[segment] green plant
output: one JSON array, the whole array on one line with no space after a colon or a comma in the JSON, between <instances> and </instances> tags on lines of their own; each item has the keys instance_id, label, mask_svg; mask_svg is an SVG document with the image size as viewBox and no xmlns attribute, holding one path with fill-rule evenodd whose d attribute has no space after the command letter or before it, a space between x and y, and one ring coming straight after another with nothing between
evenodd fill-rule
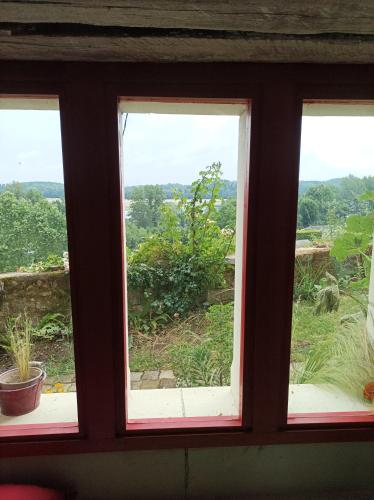
<instances>
[{"instance_id":1,"label":"green plant","mask_svg":"<svg viewBox=\"0 0 374 500\"><path fill-rule=\"evenodd\" d=\"M310 260L302 261L296 258L295 263L295 276L293 294L295 301L300 300L313 301L318 290L318 286L325 270L325 267L315 268Z\"/></svg>"},{"instance_id":2,"label":"green plant","mask_svg":"<svg viewBox=\"0 0 374 500\"><path fill-rule=\"evenodd\" d=\"M343 262L349 259L356 264L356 272L353 276L349 284L350 288L357 290L368 289L371 263L371 258L369 254L373 239L374 219L374 215L372 212L366 215L352 215L347 218L344 230L336 239L330 253L339 261ZM359 198L366 201L374 199L374 192L369 192Z\"/></svg>"},{"instance_id":3,"label":"green plant","mask_svg":"<svg viewBox=\"0 0 374 500\"><path fill-rule=\"evenodd\" d=\"M28 266L24 266L17 269L22 272L43 272L53 270L57 268L64 269L64 262L63 258L56 255L50 255L43 261L36 262Z\"/></svg>"},{"instance_id":4,"label":"green plant","mask_svg":"<svg viewBox=\"0 0 374 500\"><path fill-rule=\"evenodd\" d=\"M139 311L133 311L129 310L128 314L128 318L131 329L136 332L151 333L155 333L158 329L166 324L170 319L169 315L161 312L159 313L153 308L149 304L145 304L143 308Z\"/></svg>"},{"instance_id":5,"label":"green plant","mask_svg":"<svg viewBox=\"0 0 374 500\"><path fill-rule=\"evenodd\" d=\"M2 347L6 350L11 357L15 365L19 372L20 381L24 381L30 379L30 365L32 350L32 342L33 330L31 322L27 315L20 315L15 318L10 318L7 323L6 331L3 335L2 333L0 342Z\"/></svg>"},{"instance_id":6,"label":"green plant","mask_svg":"<svg viewBox=\"0 0 374 500\"><path fill-rule=\"evenodd\" d=\"M70 321L68 325L66 324L64 315L60 313L48 313L43 316L34 332L34 336L41 339L46 340L52 340L58 337L70 337L72 332L71 323Z\"/></svg>"},{"instance_id":7,"label":"green plant","mask_svg":"<svg viewBox=\"0 0 374 500\"><path fill-rule=\"evenodd\" d=\"M191 199L187 199L180 194L176 194L177 207L162 205L160 218L157 232L141 244L131 254L128 259L127 282L130 288L141 290L145 300L147 313L151 319L156 315L168 315L171 319L177 315L183 316L203 302L207 289L222 286L224 282L225 257L232 248L234 235L234 231L222 231L214 221L216 213L215 207L221 184L221 163L213 163L200 173L199 179L191 184Z\"/></svg>"},{"instance_id":8,"label":"green plant","mask_svg":"<svg viewBox=\"0 0 374 500\"><path fill-rule=\"evenodd\" d=\"M214 305L209 308L206 314L206 318L208 322L207 329L202 338L197 335L194 336L194 340L189 342L183 342L170 348L169 352L173 369L180 385L188 387L201 386L217 386L228 385L230 382L230 370L232 361L233 341L233 303L224 305Z\"/></svg>"}]
</instances>

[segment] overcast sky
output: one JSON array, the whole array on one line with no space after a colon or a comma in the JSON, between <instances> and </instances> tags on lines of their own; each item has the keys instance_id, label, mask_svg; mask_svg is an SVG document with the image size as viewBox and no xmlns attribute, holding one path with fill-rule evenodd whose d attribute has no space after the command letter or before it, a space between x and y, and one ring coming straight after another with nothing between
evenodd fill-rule
<instances>
[{"instance_id":1,"label":"overcast sky","mask_svg":"<svg viewBox=\"0 0 374 500\"><path fill-rule=\"evenodd\" d=\"M238 116L214 116L129 114L124 139L125 174L124 179L126 185L149 184L176 182L187 184L194 180L201 169L215 161L221 161L225 179L236 179L236 168L238 129ZM325 180L352 174L357 176L374 175L374 117L304 117L302 131L301 172L300 178L304 180ZM62 163L59 115L57 111L16 111L0 110L0 184L15 181L51 181L62 182Z\"/></svg>"}]
</instances>

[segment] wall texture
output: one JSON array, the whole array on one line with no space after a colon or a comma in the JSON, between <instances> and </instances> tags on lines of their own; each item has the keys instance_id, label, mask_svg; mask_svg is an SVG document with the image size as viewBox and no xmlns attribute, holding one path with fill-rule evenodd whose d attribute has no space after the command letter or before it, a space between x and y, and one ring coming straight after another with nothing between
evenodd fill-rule
<instances>
[{"instance_id":1,"label":"wall texture","mask_svg":"<svg viewBox=\"0 0 374 500\"><path fill-rule=\"evenodd\" d=\"M70 289L69 274L64 271L53 271L55 272L31 273L14 273L0 274L0 327L3 327L8 318L26 312L35 322L39 320L46 314L52 312L59 312L69 317L71 309L70 302Z\"/></svg>"},{"instance_id":2,"label":"wall texture","mask_svg":"<svg viewBox=\"0 0 374 500\"><path fill-rule=\"evenodd\" d=\"M151 451L9 459L0 460L0 481L21 481L47 485L68 486L78 491L81 499L89 500L149 499L238 498L261 499L263 495L285 499L289 495L301 494L303 499L372 499L374 495L374 443L346 443L342 444L327 444L176 450ZM355 497L351 491L367 492Z\"/></svg>"}]
</instances>

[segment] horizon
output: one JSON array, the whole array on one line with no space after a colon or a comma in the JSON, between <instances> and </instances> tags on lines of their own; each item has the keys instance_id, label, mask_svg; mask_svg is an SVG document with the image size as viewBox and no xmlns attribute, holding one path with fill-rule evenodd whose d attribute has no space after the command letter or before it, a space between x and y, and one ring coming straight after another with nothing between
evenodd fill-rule
<instances>
[{"instance_id":1,"label":"horizon","mask_svg":"<svg viewBox=\"0 0 374 500\"><path fill-rule=\"evenodd\" d=\"M320 183L326 183L343 179L343 178L352 177L360 179L367 177L374 177L374 175L365 175L361 177L352 174L348 174L340 177L336 177L328 179L323 180L313 179L299 179L299 183L302 182L306 182L311 183L315 182ZM56 184L63 186L65 182L54 181L32 180L30 181L12 181L5 183L0 182L0 186L7 186L13 184L25 184L29 183ZM189 186L192 184L185 184L178 182L169 182L165 183L148 184L146 183L130 185L126 185L125 188L130 188L149 185L156 185L160 186L173 185ZM235 180L221 178L221 182L237 182L236 178Z\"/></svg>"},{"instance_id":2,"label":"horizon","mask_svg":"<svg viewBox=\"0 0 374 500\"><path fill-rule=\"evenodd\" d=\"M153 184L154 185L175 184L190 185L204 167L216 161L221 161L224 180L236 181L238 130L238 116L129 114L124 137L124 172L125 186L130 187ZM374 143L372 139L374 128L374 117L326 117L309 116L303 117L301 141L300 170L300 182L327 182L350 175L361 178L374 174ZM63 183L62 155L59 111L0 110L0 150L2 154L2 164L0 174L0 184L9 184L13 182L52 182Z\"/></svg>"}]
</instances>

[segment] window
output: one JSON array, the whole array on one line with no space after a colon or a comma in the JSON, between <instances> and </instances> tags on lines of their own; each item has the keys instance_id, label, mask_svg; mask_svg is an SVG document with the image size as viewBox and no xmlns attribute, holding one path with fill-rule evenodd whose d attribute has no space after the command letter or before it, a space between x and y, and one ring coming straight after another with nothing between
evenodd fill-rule
<instances>
[{"instance_id":1,"label":"window","mask_svg":"<svg viewBox=\"0 0 374 500\"><path fill-rule=\"evenodd\" d=\"M76 386L70 292L69 266L58 98L53 96L41 98L33 97L21 98L7 96L0 98L0 145L2 159L0 205L0 284L2 297L0 315L2 352L0 358L0 431L26 429L28 425L44 427L58 424L73 430L77 424Z\"/></svg>"},{"instance_id":2,"label":"window","mask_svg":"<svg viewBox=\"0 0 374 500\"><path fill-rule=\"evenodd\" d=\"M120 100L124 191L124 231L125 235L127 338L127 403L129 424L146 419L177 419L183 417L220 417L238 421L241 412L240 403L241 368L243 251L245 185L248 172L248 104L240 102L227 103L134 101Z\"/></svg>"},{"instance_id":3,"label":"window","mask_svg":"<svg viewBox=\"0 0 374 500\"><path fill-rule=\"evenodd\" d=\"M372 134L374 130L374 107L370 103L329 101L324 103L305 102L303 108L303 120L300 159L300 174L296 247L289 401L289 423L298 418L318 417L332 421L345 417L372 421L374 362L373 337L374 321L372 299L374 284L370 277L374 218L374 191Z\"/></svg>"},{"instance_id":4,"label":"window","mask_svg":"<svg viewBox=\"0 0 374 500\"><path fill-rule=\"evenodd\" d=\"M73 329L70 360L62 369L74 368L77 392L42 394L40 408L24 416L23 424L10 423L0 416L0 452L8 456L155 448L292 443L374 439L374 427L371 412L371 362L355 399L347 395L349 387L339 375L351 333L363 323L368 333L355 348L370 357L372 318L372 244L370 238L372 175L371 131L373 96L371 66L256 65L191 65L31 63L0 63L1 166L8 164L4 152L12 148L20 158L12 164L15 172L33 166L29 177L5 176L6 169L1 168L2 184L12 181L63 181L66 215L65 244L52 251L69 261L70 300ZM217 163L221 162L227 189L237 184L236 197L211 191L210 179L204 187L207 193L193 203L191 184L208 164L211 181L219 171ZM207 218L203 227L221 243L233 238L225 253L210 240L201 252L190 252L188 224ZM321 337L329 341L328 349L339 352L339 358L315 355L330 385L323 388L307 367L314 350L321 347ZM43 259L26 238L31 222L16 241L13 250L21 243L22 267L35 269ZM319 278L312 277L309 254L326 255L343 273L318 267ZM147 192L146 185L180 183L185 194L170 203L171 193ZM62 414L50 412L39 418L48 398L70 399ZM313 313L324 297L336 298L336 285L340 295L339 311ZM354 242L356 252L346 257L335 253L333 240ZM67 325L52 307L50 321L44 331L48 335ZM45 356L49 364L66 337L58 333ZM231 278L222 275L222 266L213 274L207 259L219 256L225 272L231 268ZM42 206L63 216L60 202L43 200ZM346 195L335 182L324 185L325 180L348 177ZM223 331L229 355L219 359L224 342L212 342ZM46 128L27 118L26 114L42 113ZM59 165L60 178L47 177L48 166ZM0 317L9 297L0 285ZM49 253L48 235L38 233L39 243ZM5 195L18 201L17 186L12 186ZM190 274L200 271L197 294ZM165 240L174 244L173 251L163 255ZM183 271L171 264L185 256ZM167 402L180 395L178 410ZM26 203L37 201L42 194L32 194ZM211 274L191 265L197 260ZM20 106L25 114L13 125ZM189 322L189 330L180 332L183 321ZM354 362L351 372L367 365ZM313 187L300 181L323 181ZM197 360L198 370L191 369L191 359ZM40 162L35 163L35 151L41 151ZM349 314L344 327L339 319ZM43 215L41 229L48 227ZM5 246L0 240L0 256ZM174 279L179 288L169 286ZM235 235L229 222L235 222ZM333 174L329 166L338 165Z\"/></svg>"}]
</instances>

